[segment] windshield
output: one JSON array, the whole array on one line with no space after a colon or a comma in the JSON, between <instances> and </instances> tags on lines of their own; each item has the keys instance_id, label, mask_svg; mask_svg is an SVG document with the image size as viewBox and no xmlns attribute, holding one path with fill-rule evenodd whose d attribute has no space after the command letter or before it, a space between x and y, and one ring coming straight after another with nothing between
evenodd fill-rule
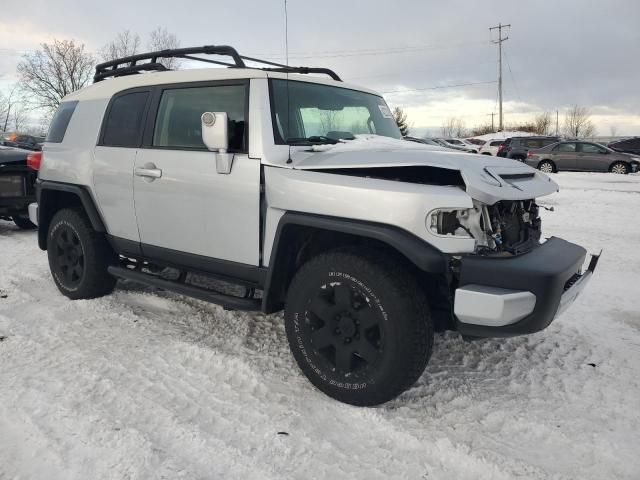
<instances>
[{"instance_id":1,"label":"windshield","mask_svg":"<svg viewBox=\"0 0 640 480\"><path fill-rule=\"evenodd\" d=\"M277 144L292 144L317 143L327 139L327 143L332 139L351 139L358 134L375 134L398 139L402 138L392 114L384 99L375 95L359 91L326 85L296 81L278 80L271 80L271 98L275 140ZM287 113L287 103L290 109Z\"/></svg>"}]
</instances>

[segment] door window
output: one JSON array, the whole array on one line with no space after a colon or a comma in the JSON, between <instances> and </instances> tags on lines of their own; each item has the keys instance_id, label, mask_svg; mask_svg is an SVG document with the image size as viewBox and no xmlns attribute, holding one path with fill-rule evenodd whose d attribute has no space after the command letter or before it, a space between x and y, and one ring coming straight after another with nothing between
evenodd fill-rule
<instances>
[{"instance_id":1,"label":"door window","mask_svg":"<svg viewBox=\"0 0 640 480\"><path fill-rule=\"evenodd\" d=\"M576 144L574 143L562 143L553 149L557 152L570 152L572 153L576 151Z\"/></svg>"},{"instance_id":2,"label":"door window","mask_svg":"<svg viewBox=\"0 0 640 480\"><path fill-rule=\"evenodd\" d=\"M588 143L582 143L581 146L581 151L584 153L605 153L604 149L594 144Z\"/></svg>"},{"instance_id":3,"label":"door window","mask_svg":"<svg viewBox=\"0 0 640 480\"><path fill-rule=\"evenodd\" d=\"M245 85L221 85L219 86L195 87L165 90L162 95L156 119L152 146L179 149L199 149L206 150L201 134L201 115L205 112L226 112L228 116L229 146L229 152L246 152L245 134L247 98Z\"/></svg>"},{"instance_id":4,"label":"door window","mask_svg":"<svg viewBox=\"0 0 640 480\"><path fill-rule=\"evenodd\" d=\"M542 140L538 139L528 139L524 141L524 145L529 148L534 149L541 148L543 145Z\"/></svg>"},{"instance_id":5,"label":"door window","mask_svg":"<svg viewBox=\"0 0 640 480\"><path fill-rule=\"evenodd\" d=\"M148 91L142 91L125 94L115 97L111 104L104 122L104 131L101 145L107 146L128 147L139 147L141 140L144 113L149 93Z\"/></svg>"}]
</instances>

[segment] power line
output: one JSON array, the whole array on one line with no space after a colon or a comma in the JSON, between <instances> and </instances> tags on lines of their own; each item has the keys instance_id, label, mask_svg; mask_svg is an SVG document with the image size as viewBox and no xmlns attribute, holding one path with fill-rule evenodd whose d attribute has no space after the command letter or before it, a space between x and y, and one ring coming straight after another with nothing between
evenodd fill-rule
<instances>
[{"instance_id":1,"label":"power line","mask_svg":"<svg viewBox=\"0 0 640 480\"><path fill-rule=\"evenodd\" d=\"M494 27L490 27L489 30L490 31L497 29L498 31L498 40L491 42L498 45L498 61L499 69L498 80L499 102L499 131L503 131L503 112L502 77L502 43L510 37L502 37L502 29L510 28L511 24L503 25L500 22L499 25Z\"/></svg>"},{"instance_id":2,"label":"power line","mask_svg":"<svg viewBox=\"0 0 640 480\"><path fill-rule=\"evenodd\" d=\"M387 91L379 92L384 94L401 93L419 91L435 90L440 89L455 88L459 87L480 85L493 84L497 82L494 80L492 81L474 82L457 84L437 86L428 87L411 89L407 89Z\"/></svg>"},{"instance_id":3,"label":"power line","mask_svg":"<svg viewBox=\"0 0 640 480\"><path fill-rule=\"evenodd\" d=\"M507 53L505 50L504 54L506 63L513 83L516 94L520 102L522 102L522 99L520 93L519 88L516 81L511 69L510 64Z\"/></svg>"}]
</instances>

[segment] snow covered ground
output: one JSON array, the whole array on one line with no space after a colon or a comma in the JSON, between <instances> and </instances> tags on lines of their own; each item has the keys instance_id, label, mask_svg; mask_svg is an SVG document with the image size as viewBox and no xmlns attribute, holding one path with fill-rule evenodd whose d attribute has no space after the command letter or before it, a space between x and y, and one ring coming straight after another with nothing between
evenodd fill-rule
<instances>
[{"instance_id":1,"label":"snow covered ground","mask_svg":"<svg viewBox=\"0 0 640 480\"><path fill-rule=\"evenodd\" d=\"M455 333L436 336L434 356L418 384L398 399L377 409L346 406L320 394L302 377L289 354L281 317L227 312L214 305L129 284L121 286L113 295L97 300L71 302L59 294L49 276L46 255L37 249L35 233L18 231L11 223L0 222L0 479L239 478L243 479L318 478L493 479L514 478L639 479L640 471L640 175L562 173L555 176L563 191L540 202L557 210L543 213L545 234L558 235L604 253L594 279L578 302L544 332L525 337L464 343Z\"/></svg>"}]
</instances>

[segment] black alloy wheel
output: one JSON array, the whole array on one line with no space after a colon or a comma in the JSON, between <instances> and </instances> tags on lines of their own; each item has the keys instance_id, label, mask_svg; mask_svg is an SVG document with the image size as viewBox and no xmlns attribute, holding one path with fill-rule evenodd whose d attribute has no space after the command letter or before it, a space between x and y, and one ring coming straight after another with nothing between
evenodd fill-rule
<instances>
[{"instance_id":1,"label":"black alloy wheel","mask_svg":"<svg viewBox=\"0 0 640 480\"><path fill-rule=\"evenodd\" d=\"M61 225L56 231L53 237L54 243L49 247L54 249L54 256L56 260L56 265L60 273L65 286L71 290L77 288L83 278L85 266L85 261L84 252L78 234L68 225Z\"/></svg>"},{"instance_id":2,"label":"black alloy wheel","mask_svg":"<svg viewBox=\"0 0 640 480\"><path fill-rule=\"evenodd\" d=\"M345 283L334 283L322 286L308 305L309 323L306 327L311 330L305 338L309 339L309 347L326 361L329 368L342 374L360 376L377 363L384 347L384 332L381 314L374 309L366 295L358 289L353 288Z\"/></svg>"}]
</instances>

